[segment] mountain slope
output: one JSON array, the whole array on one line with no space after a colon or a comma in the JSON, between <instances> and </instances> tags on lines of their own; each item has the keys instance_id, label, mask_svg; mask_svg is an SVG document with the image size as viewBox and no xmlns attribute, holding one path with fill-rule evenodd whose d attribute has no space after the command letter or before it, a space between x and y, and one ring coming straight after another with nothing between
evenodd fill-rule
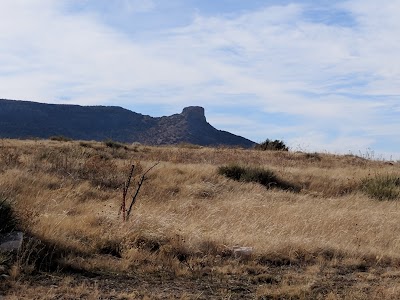
<instances>
[{"instance_id":1,"label":"mountain slope","mask_svg":"<svg viewBox=\"0 0 400 300\"><path fill-rule=\"evenodd\" d=\"M137 142L154 145L175 144L184 142L202 145L222 145L252 147L254 142L228 132L218 130L209 124L206 120L203 107L185 107L181 114L157 118L144 115L119 107L66 105L54 104L47 104L25 101L20 101L0 99L0 138L29 138L33 137L46 138L57 135L62 135L73 139L92 140L100 140L111 139L123 142Z\"/></svg>"}]
</instances>

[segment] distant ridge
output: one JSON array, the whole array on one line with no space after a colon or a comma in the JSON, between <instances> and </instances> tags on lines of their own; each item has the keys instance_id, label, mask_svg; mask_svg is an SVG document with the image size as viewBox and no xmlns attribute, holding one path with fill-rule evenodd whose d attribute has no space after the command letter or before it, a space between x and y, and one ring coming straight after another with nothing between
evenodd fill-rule
<instances>
[{"instance_id":1,"label":"distant ridge","mask_svg":"<svg viewBox=\"0 0 400 300\"><path fill-rule=\"evenodd\" d=\"M116 106L88 106L57 104L48 104L26 101L0 99L0 138L16 138L20 139L31 138L46 138L59 135L74 139L102 141L108 139L127 143L136 142L152 145L163 145L183 143L189 143L206 146L216 146L221 145L230 146L253 147L255 143L245 138L215 128L206 121L204 107L192 106L184 108L182 113L163 117L152 117L144 115Z\"/></svg>"}]
</instances>

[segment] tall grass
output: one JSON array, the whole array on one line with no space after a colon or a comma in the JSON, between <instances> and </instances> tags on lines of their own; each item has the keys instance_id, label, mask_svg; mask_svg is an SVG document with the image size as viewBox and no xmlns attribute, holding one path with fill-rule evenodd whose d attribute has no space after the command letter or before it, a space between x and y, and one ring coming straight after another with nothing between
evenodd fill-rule
<instances>
[{"instance_id":1,"label":"tall grass","mask_svg":"<svg viewBox=\"0 0 400 300\"><path fill-rule=\"evenodd\" d=\"M101 143L90 142L90 147L82 147L78 141L67 145L42 141L23 141L3 140L2 148L18 153L20 164L10 168L6 160L1 163L0 188L8 195L16 195L14 209L32 233L65 247L89 253L101 252L108 244L129 243L130 230L161 239L180 233L185 237L185 245L194 251L204 242L217 241L226 246L235 245L253 246L259 254L285 248L288 243L293 247L301 247L311 252L326 247L353 249L349 252L367 253L373 249L387 253L397 253L395 246L382 247L390 238L385 235L397 230L389 220L378 223L383 230L367 243L354 241L354 236L369 232L367 228L375 228L375 215L391 209L391 203L380 205L371 202L362 194L357 193L357 185L373 170L392 169L396 167L372 161L364 165L350 164L349 157L319 155L320 160L309 160L303 153L277 152L273 153L234 149L195 148L134 146L138 150L127 149L128 156L125 160L111 148ZM131 221L132 228L121 230L118 215L123 183L133 161L140 161L143 169L151 167L157 159L161 161L160 165L151 173L139 196L139 200ZM265 189L265 187L279 187L285 190L287 186L302 187L299 194L282 192L278 189ZM332 231L332 228L355 228L350 225L358 218L363 225L356 230ZM236 180L227 181L218 171ZM244 185L243 182L255 182L261 185ZM253 161L255 156L260 157L258 162ZM338 214L341 222L337 222Z\"/></svg>"},{"instance_id":2,"label":"tall grass","mask_svg":"<svg viewBox=\"0 0 400 300\"><path fill-rule=\"evenodd\" d=\"M375 195L384 199L397 195L398 179L393 175L364 180L369 173L394 174L399 165L388 165L383 162L360 160L354 157L318 154L318 159L312 159L305 153L279 152L216 148L127 146L122 150L109 147L103 143L83 142L56 143L51 141L26 141L0 140L1 151L17 154L18 163L10 163L8 155L0 156L0 190L6 199L12 197L11 208L20 221L20 227L33 237L39 251L34 252L43 265L60 269L123 273L136 272L146 274L163 271L184 277L207 271L213 274L246 274L271 265L302 265L310 262L323 265L328 261L333 264L362 262L372 267L382 264L393 266L400 261L400 244L395 237L400 234L400 212L395 201L375 201L367 195ZM143 170L147 170L159 160L159 165L149 173L129 222L123 223L118 215L124 182L133 162L139 162ZM252 247L254 251L248 261L239 262L231 255L233 246ZM300 187L295 194L285 186ZM136 182L141 178L135 177L131 182Z\"/></svg>"}]
</instances>

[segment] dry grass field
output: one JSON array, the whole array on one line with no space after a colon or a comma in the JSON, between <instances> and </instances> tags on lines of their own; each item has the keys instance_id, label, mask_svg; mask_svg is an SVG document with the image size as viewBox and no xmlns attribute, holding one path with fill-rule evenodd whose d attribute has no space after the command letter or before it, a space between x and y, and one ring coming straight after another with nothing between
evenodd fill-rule
<instances>
[{"instance_id":1,"label":"dry grass field","mask_svg":"<svg viewBox=\"0 0 400 300\"><path fill-rule=\"evenodd\" d=\"M164 147L77 141L70 142L35 140L0 140L0 200L10 205L19 228L27 234L22 249L13 257L0 253L0 273L8 275L0 277L0 299L338 299L400 299L400 208L399 204L400 164L373 160L351 155L247 150L227 148L210 148L187 145ZM219 173L219 167L233 164L270 170L281 180L296 188L282 189L253 182L231 180ZM158 162L148 174L135 203L128 221L124 222L119 214L124 186L132 164L136 167L131 188L128 192L128 204L141 174ZM235 255L233 246L253 247L250 255Z\"/></svg>"}]
</instances>

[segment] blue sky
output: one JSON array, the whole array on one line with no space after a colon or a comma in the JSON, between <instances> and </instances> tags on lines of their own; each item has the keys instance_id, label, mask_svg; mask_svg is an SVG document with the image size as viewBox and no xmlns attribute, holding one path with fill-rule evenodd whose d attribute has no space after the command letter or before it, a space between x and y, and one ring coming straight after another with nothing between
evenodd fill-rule
<instances>
[{"instance_id":1,"label":"blue sky","mask_svg":"<svg viewBox=\"0 0 400 300\"><path fill-rule=\"evenodd\" d=\"M377 157L400 159L400 21L400 0L345 0L341 1L277 0L37 0L1 0L0 8L0 98L31 100L50 103L68 103L84 105L115 105L153 116L168 115L179 112L186 106L197 105L205 107L208 121L216 127L258 141L269 139L282 139L294 150L363 154L374 152Z\"/></svg>"}]
</instances>

